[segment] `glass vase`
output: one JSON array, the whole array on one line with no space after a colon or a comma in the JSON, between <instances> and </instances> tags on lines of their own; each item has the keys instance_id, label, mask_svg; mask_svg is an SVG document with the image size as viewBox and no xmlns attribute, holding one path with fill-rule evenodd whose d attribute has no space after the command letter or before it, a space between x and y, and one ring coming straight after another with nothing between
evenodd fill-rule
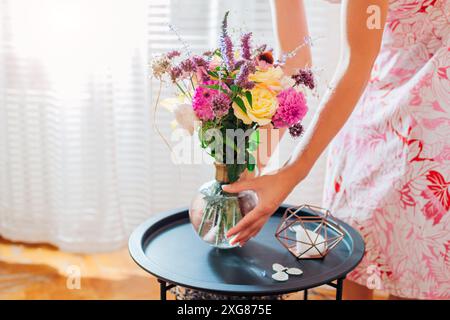
<instances>
[{"instance_id":1,"label":"glass vase","mask_svg":"<svg viewBox=\"0 0 450 320\"><path fill-rule=\"evenodd\" d=\"M228 182L226 166L221 164L216 164L216 178L202 185L193 199L189 211L189 215L191 223L195 231L200 238L207 243L217 248L224 249L234 248L237 244L231 246L230 241L226 236L227 232L233 227L248 213L256 207L257 201L256 194L252 191L246 191L235 194L226 193L222 190L222 186Z\"/></svg>"}]
</instances>

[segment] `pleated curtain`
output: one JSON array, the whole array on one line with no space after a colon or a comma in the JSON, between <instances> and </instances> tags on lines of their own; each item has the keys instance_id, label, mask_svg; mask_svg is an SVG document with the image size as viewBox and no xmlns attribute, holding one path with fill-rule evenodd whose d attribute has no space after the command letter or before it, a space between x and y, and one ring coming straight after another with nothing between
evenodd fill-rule
<instances>
[{"instance_id":1,"label":"pleated curtain","mask_svg":"<svg viewBox=\"0 0 450 320\"><path fill-rule=\"evenodd\" d=\"M172 115L161 107L154 118L153 106L160 85L150 78L148 63L153 55L188 45L193 52L201 52L216 45L222 15L227 10L231 11L231 25L236 26L234 32L253 30L257 40L276 45L271 23L270 2L265 0L132 0L0 0L0 236L17 241L50 243L64 250L76 252L97 252L118 249L125 245L131 231L142 221L161 211L186 206L200 184L212 178L212 167L206 164L178 165L172 163L169 150L155 130L154 119L162 135L170 139ZM314 47L316 66L320 69L323 84L329 79L336 59L329 56L330 49L336 50L338 8L315 0L307 2L311 17L311 34L318 39ZM288 201L295 204L306 203L321 204L324 168L323 160L315 169L307 181L295 190ZM281 145L280 152L285 158L296 142L287 138ZM163 86L162 97L168 97L173 93L169 87Z\"/></svg>"}]
</instances>

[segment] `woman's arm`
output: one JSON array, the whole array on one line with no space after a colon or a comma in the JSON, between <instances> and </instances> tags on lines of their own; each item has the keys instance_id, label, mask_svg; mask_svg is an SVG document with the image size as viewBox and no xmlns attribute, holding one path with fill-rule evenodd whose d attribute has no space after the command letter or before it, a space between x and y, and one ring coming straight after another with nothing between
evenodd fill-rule
<instances>
[{"instance_id":1,"label":"woman's arm","mask_svg":"<svg viewBox=\"0 0 450 320\"><path fill-rule=\"evenodd\" d=\"M291 52L304 43L309 34L308 29L303 0L271 0L274 27L277 38L277 43L279 58L284 54ZM279 142L285 133L287 129L275 129L270 125L260 128L260 134L261 140L258 148L259 152L257 159L258 163L258 168L260 172L266 167ZM290 75L295 73L300 68L311 67L312 63L310 46L306 45L300 49L295 56L287 60L283 68L286 74Z\"/></svg>"},{"instance_id":2,"label":"woman's arm","mask_svg":"<svg viewBox=\"0 0 450 320\"><path fill-rule=\"evenodd\" d=\"M268 219L297 184L305 178L316 161L327 146L345 124L365 89L375 60L379 52L384 29L369 29L366 24L369 17L367 10L369 4L365 1L344 0L342 6L343 19L342 24L342 51L339 65L332 82L331 88L324 97L316 114L302 141L298 146L287 164L276 173L259 177L255 179L241 182L228 186L224 186L224 190L228 192L237 192L248 189L254 190L258 194L259 204L255 209L244 217L238 225L230 230L228 234L229 237L237 235L232 242L243 244L258 233ZM370 5L379 5L381 14L381 26L384 26L388 8L388 0L371 0Z\"/></svg>"},{"instance_id":3,"label":"woman's arm","mask_svg":"<svg viewBox=\"0 0 450 320\"><path fill-rule=\"evenodd\" d=\"M305 9L303 0L271 0L274 26L277 37L277 42L280 56L286 53L290 53L305 42L305 40L309 35ZM295 56L287 60L284 69L287 74L293 74L299 68L310 67L312 62L310 47L307 45L302 47Z\"/></svg>"}]
</instances>

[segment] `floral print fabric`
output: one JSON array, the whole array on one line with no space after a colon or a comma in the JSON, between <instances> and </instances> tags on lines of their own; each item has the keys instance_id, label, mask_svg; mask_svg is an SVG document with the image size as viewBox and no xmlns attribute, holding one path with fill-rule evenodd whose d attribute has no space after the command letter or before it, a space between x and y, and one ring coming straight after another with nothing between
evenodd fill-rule
<instances>
[{"instance_id":1,"label":"floral print fabric","mask_svg":"<svg viewBox=\"0 0 450 320\"><path fill-rule=\"evenodd\" d=\"M324 205L337 217L342 219L358 229L365 239L366 252L362 262L347 278L360 284L386 290L399 297L423 299L450 299L450 293L450 69L450 0L391 0L388 17L381 50L374 67L370 81L363 96L346 124L330 147Z\"/></svg>"}]
</instances>

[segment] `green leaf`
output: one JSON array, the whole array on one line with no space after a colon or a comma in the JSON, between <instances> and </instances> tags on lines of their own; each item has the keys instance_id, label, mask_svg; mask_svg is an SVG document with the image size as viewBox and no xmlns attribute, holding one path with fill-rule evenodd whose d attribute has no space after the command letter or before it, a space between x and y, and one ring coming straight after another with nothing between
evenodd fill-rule
<instances>
[{"instance_id":1,"label":"green leaf","mask_svg":"<svg viewBox=\"0 0 450 320\"><path fill-rule=\"evenodd\" d=\"M255 132L254 130L250 136L250 141L253 141L257 143L258 145L260 142L260 134L259 130L255 130Z\"/></svg>"},{"instance_id":2,"label":"green leaf","mask_svg":"<svg viewBox=\"0 0 450 320\"><path fill-rule=\"evenodd\" d=\"M201 145L202 148L205 149L210 145L213 140L213 138L206 135L206 132L210 129L214 128L214 123L213 123L209 121L203 124L198 132L198 135Z\"/></svg>"},{"instance_id":3,"label":"green leaf","mask_svg":"<svg viewBox=\"0 0 450 320\"><path fill-rule=\"evenodd\" d=\"M258 144L254 142L249 142L249 144L248 151L253 152L257 150L258 146Z\"/></svg>"},{"instance_id":4,"label":"green leaf","mask_svg":"<svg viewBox=\"0 0 450 320\"><path fill-rule=\"evenodd\" d=\"M248 153L248 158L247 167L248 171L252 172L252 170L253 172L256 166L256 160L254 156L250 153Z\"/></svg>"},{"instance_id":5,"label":"green leaf","mask_svg":"<svg viewBox=\"0 0 450 320\"><path fill-rule=\"evenodd\" d=\"M259 130L255 130L250 136L249 141L249 145L248 150L252 152L257 150L258 147L260 142L260 135Z\"/></svg>"},{"instance_id":6,"label":"green leaf","mask_svg":"<svg viewBox=\"0 0 450 320\"><path fill-rule=\"evenodd\" d=\"M211 76L217 78L219 78L219 74L217 72L211 71L206 72Z\"/></svg>"},{"instance_id":7,"label":"green leaf","mask_svg":"<svg viewBox=\"0 0 450 320\"><path fill-rule=\"evenodd\" d=\"M228 92L222 87L218 85L203 85L203 87L208 88L214 90L221 91L223 93L228 94Z\"/></svg>"},{"instance_id":8,"label":"green leaf","mask_svg":"<svg viewBox=\"0 0 450 320\"><path fill-rule=\"evenodd\" d=\"M212 89L217 90L221 89L220 88L220 86L218 85L202 85L203 87Z\"/></svg>"},{"instance_id":9,"label":"green leaf","mask_svg":"<svg viewBox=\"0 0 450 320\"><path fill-rule=\"evenodd\" d=\"M237 181L242 173L244 172L247 167L247 165L245 164L228 164L227 166L228 178L231 184Z\"/></svg>"},{"instance_id":10,"label":"green leaf","mask_svg":"<svg viewBox=\"0 0 450 320\"><path fill-rule=\"evenodd\" d=\"M244 102L240 97L236 97L234 100L234 101L241 109L244 113L248 113L247 112Z\"/></svg>"},{"instance_id":11,"label":"green leaf","mask_svg":"<svg viewBox=\"0 0 450 320\"><path fill-rule=\"evenodd\" d=\"M245 94L247 100L250 106L252 107L252 95L250 91L246 91Z\"/></svg>"}]
</instances>

